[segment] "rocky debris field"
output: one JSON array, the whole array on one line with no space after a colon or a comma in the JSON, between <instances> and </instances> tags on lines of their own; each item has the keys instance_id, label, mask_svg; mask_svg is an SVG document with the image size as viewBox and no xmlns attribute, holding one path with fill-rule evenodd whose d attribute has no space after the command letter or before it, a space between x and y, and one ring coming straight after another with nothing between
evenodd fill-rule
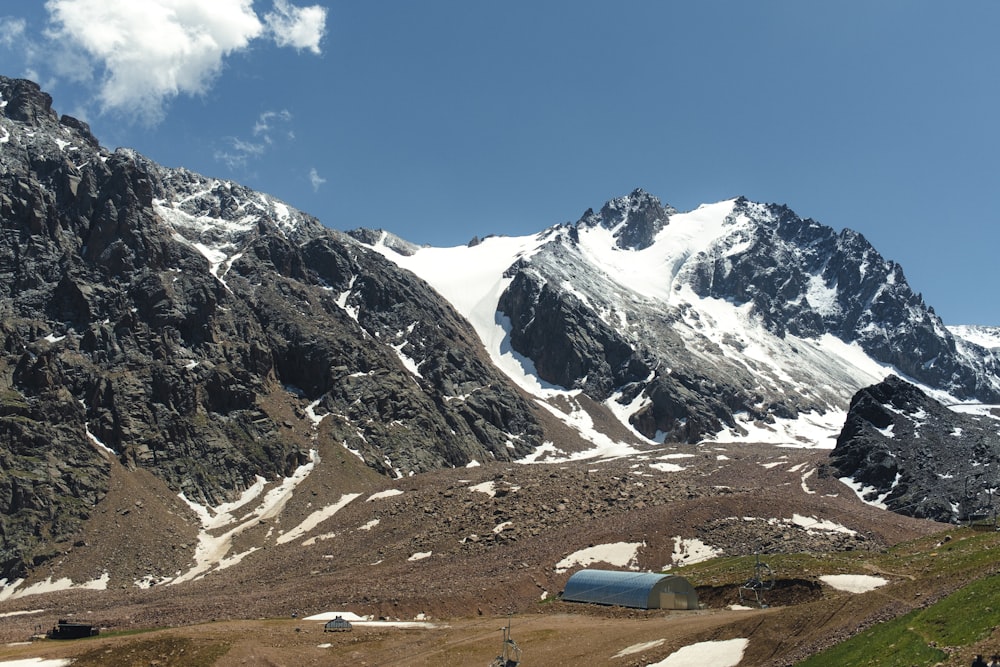
<instances>
[{"instance_id":1,"label":"rocky debris field","mask_svg":"<svg viewBox=\"0 0 1000 667\"><path fill-rule=\"evenodd\" d=\"M111 476L116 482L74 546L35 579L87 581L110 564L133 574L112 577L106 590L69 590L13 598L0 603L2 618L0 640L17 641L63 617L84 620L114 631L272 618L292 619L338 609L389 621L428 619L459 627L505 617L557 617L600 634L601 619L666 619L678 612L627 610L558 602L558 595L570 574L584 565L657 571L713 554L721 557L854 550L866 553L948 528L940 524L897 515L862 504L851 489L826 473L827 451L755 445L663 447L637 457L528 465L503 464L432 472L392 481L370 482L357 498L300 538L278 545L272 537L317 507L322 487L340 483L332 456L326 456L277 517L264 520L234 541L233 552L248 552L240 563L182 584L138 587L134 579L148 566L168 580L172 569L189 568L199 531L193 515L155 482L138 484L124 468ZM777 572L773 604L784 609L820 602L830 595L809 572ZM328 641L351 646L350 656L398 654L399 630L367 631ZM732 583L692 580L702 596L708 627L723 623L717 615L740 600ZM625 544L627 562L587 562L588 549ZM101 546L113 529L129 535L110 551ZM427 656L439 655L430 636ZM483 646L500 642L484 636Z\"/></svg>"}]
</instances>

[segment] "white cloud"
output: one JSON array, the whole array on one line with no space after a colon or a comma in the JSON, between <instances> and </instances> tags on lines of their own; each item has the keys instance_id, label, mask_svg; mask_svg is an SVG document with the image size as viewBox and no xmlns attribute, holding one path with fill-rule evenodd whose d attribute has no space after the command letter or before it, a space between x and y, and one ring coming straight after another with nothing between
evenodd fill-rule
<instances>
[{"instance_id":1,"label":"white cloud","mask_svg":"<svg viewBox=\"0 0 1000 667\"><path fill-rule=\"evenodd\" d=\"M280 46L291 46L297 49L307 49L316 54L321 54L320 42L325 32L327 8L317 5L302 7L291 6L286 0L274 0L274 11L266 14L264 19L276 42Z\"/></svg>"},{"instance_id":2,"label":"white cloud","mask_svg":"<svg viewBox=\"0 0 1000 667\"><path fill-rule=\"evenodd\" d=\"M254 136L262 136L265 142L269 144L273 142L271 134L275 127L276 123L287 123L291 121L293 115L287 110L279 111L266 111L261 114L255 124L252 131Z\"/></svg>"},{"instance_id":3,"label":"white cloud","mask_svg":"<svg viewBox=\"0 0 1000 667\"><path fill-rule=\"evenodd\" d=\"M46 35L52 44L60 46L49 65L58 73L91 71L100 81L97 97L103 111L112 110L135 116L148 123L158 122L164 116L166 103L178 95L197 95L206 93L222 70L225 57L248 48L255 39L270 38L280 45L319 52L318 44L325 31L325 9L314 7L299 8L288 4L286 0L275 0L275 12L265 15L266 27L254 10L252 0L47 0L45 4L51 20Z\"/></svg>"},{"instance_id":4,"label":"white cloud","mask_svg":"<svg viewBox=\"0 0 1000 667\"><path fill-rule=\"evenodd\" d=\"M25 19L17 19L10 17L0 17L0 44L8 48L12 48L15 44L23 38L27 25Z\"/></svg>"},{"instance_id":5,"label":"white cloud","mask_svg":"<svg viewBox=\"0 0 1000 667\"><path fill-rule=\"evenodd\" d=\"M326 183L326 179L320 176L315 168L311 168L309 174L309 179L315 193L319 191L320 186Z\"/></svg>"},{"instance_id":6,"label":"white cloud","mask_svg":"<svg viewBox=\"0 0 1000 667\"><path fill-rule=\"evenodd\" d=\"M252 129L252 134L257 140L248 140L237 137L229 137L224 140L227 147L215 151L214 158L228 166L230 170L245 170L250 161L260 158L276 143L272 135L279 129L289 140L294 139L294 132L286 126L292 121L292 115L287 109L278 111L266 111L261 113L256 120ZM281 124L287 127L281 129Z\"/></svg>"}]
</instances>

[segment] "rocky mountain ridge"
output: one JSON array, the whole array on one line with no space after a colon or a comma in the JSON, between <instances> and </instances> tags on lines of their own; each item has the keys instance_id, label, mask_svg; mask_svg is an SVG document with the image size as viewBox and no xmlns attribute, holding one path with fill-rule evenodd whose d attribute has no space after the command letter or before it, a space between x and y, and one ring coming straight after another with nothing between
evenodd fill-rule
<instances>
[{"instance_id":1,"label":"rocky mountain ridge","mask_svg":"<svg viewBox=\"0 0 1000 667\"><path fill-rule=\"evenodd\" d=\"M997 357L992 350L954 335L907 284L900 265L884 259L861 235L848 229L839 233L810 219L802 219L785 206L756 203L740 198L681 213L642 190L609 202L596 214L591 208L575 223L558 225L522 242L488 238L471 247L445 250L400 248L371 231L351 233L427 280L477 325L481 339L503 338L490 352L501 367L506 349L531 363L524 372L566 392L580 392L611 409L639 437L647 440L696 442L717 437L784 437L797 441L795 433L781 434L784 422L798 422L803 415L842 417L853 393L894 371L957 400L1000 401ZM514 248L497 274L455 285L438 270L443 263L482 265L489 253L500 254ZM495 305L497 324L464 306L481 302L465 295L472 290Z\"/></svg>"},{"instance_id":2,"label":"rocky mountain ridge","mask_svg":"<svg viewBox=\"0 0 1000 667\"><path fill-rule=\"evenodd\" d=\"M928 396L917 387L894 375L884 381L859 391L852 400L845 425L831 454L832 466L851 481L865 499L898 513L945 522L956 522L987 519L996 522L996 511L993 496L1000 483L997 467L1000 460L1000 411L990 406L965 406L961 413Z\"/></svg>"},{"instance_id":3,"label":"rocky mountain ridge","mask_svg":"<svg viewBox=\"0 0 1000 667\"><path fill-rule=\"evenodd\" d=\"M684 539L699 536L736 555L753 539L783 549L881 544L858 531L887 529L877 512L848 496L811 453L792 463L753 442L831 447L855 391L885 379L888 363L926 386L961 398L993 401L998 393L995 353L973 341L960 342L906 285L902 272L853 232L835 233L782 207L736 199L681 213L641 189L530 238L488 237L457 249L424 248L372 229L342 234L273 198L228 181L161 166L129 149L105 150L81 121L51 111L51 98L29 81L0 78L0 428L0 601L66 576L74 582L109 581L125 590L219 582L275 579L274 562L311 574L328 555L381 576L378 601L356 583L336 579L352 599L385 606L403 579L416 597L430 585L414 563L435 552L449 563L475 557L492 568L462 602L472 605L485 580L516 562L537 581L559 585L551 570L564 553L600 538L644 545L643 567L663 567L680 535L661 535L657 526L678 524L684 505ZM422 500L387 503L392 513L368 504L362 494L406 480ZM780 475L789 502L775 508L766 466L787 465ZM810 533L830 507L854 529ZM734 518L759 514L759 528ZM807 507L809 529L795 523ZM932 530L917 520L906 530ZM497 494L479 499L482 484ZM697 466L672 462L697 457Z\"/></svg>"},{"instance_id":4,"label":"rocky mountain ridge","mask_svg":"<svg viewBox=\"0 0 1000 667\"><path fill-rule=\"evenodd\" d=\"M23 575L28 567L50 557L52 543L68 539L106 493L108 456L130 467L148 468L189 499L212 505L234 499L258 480L284 477L308 460L316 424L327 420L328 435L378 473L395 477L441 467L523 456L541 444L541 429L531 408L481 356L473 330L425 285L352 240L273 199L234 184L158 165L130 150L107 151L98 144L84 122L53 112L50 97L30 81L0 78L0 283L3 287L0 370L0 519L4 540L0 556L0 579Z\"/></svg>"}]
</instances>

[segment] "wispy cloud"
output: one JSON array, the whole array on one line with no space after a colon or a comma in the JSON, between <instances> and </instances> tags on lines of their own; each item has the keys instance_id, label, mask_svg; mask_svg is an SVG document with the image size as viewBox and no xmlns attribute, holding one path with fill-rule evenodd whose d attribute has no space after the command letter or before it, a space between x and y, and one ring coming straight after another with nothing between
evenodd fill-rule
<instances>
[{"instance_id":1,"label":"wispy cloud","mask_svg":"<svg viewBox=\"0 0 1000 667\"><path fill-rule=\"evenodd\" d=\"M318 192L319 188L326 183L326 179L320 176L317 171L315 167L310 169L309 175L309 179L312 186L314 192Z\"/></svg>"},{"instance_id":2,"label":"wispy cloud","mask_svg":"<svg viewBox=\"0 0 1000 667\"><path fill-rule=\"evenodd\" d=\"M24 19L18 19L10 17L0 17L0 45L9 48L14 47L23 37L26 30L27 24Z\"/></svg>"},{"instance_id":3,"label":"wispy cloud","mask_svg":"<svg viewBox=\"0 0 1000 667\"><path fill-rule=\"evenodd\" d=\"M213 0L207 3L190 0L47 0L45 5L50 21L44 35L51 47L48 62L31 65L50 67L56 74L79 80L88 75L98 82L97 102L103 112L117 112L152 125L163 119L170 101L180 95L197 95L207 93L220 73L226 58L249 48L258 39L319 54L328 11L322 6L297 7L284 0L274 0L273 9L262 18L253 10L253 0ZM0 39L16 39L19 24L8 19L0 33Z\"/></svg>"},{"instance_id":4,"label":"wispy cloud","mask_svg":"<svg viewBox=\"0 0 1000 667\"><path fill-rule=\"evenodd\" d=\"M225 148L216 150L214 154L215 159L227 165L230 170L236 171L245 170L251 161L261 158L276 143L276 138L294 139L294 133L290 127L293 116L289 111L284 109L277 111L265 111L259 115L252 128L251 133L254 139L250 140L238 137L228 137L224 140Z\"/></svg>"},{"instance_id":5,"label":"wispy cloud","mask_svg":"<svg viewBox=\"0 0 1000 667\"><path fill-rule=\"evenodd\" d=\"M261 114L254 126L252 132L255 137L262 137L267 144L273 143L272 132L275 131L277 125L286 125L291 121L292 117L291 113L287 110L279 111L267 111ZM286 135L290 138L294 138L294 133L290 129L286 129Z\"/></svg>"}]
</instances>

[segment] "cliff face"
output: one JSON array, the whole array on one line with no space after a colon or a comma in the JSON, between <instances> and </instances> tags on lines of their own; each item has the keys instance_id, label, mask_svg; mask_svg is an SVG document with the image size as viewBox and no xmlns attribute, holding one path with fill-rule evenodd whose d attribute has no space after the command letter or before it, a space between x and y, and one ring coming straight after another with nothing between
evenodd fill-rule
<instances>
[{"instance_id":1,"label":"cliff face","mask_svg":"<svg viewBox=\"0 0 1000 667\"><path fill-rule=\"evenodd\" d=\"M510 320L510 347L531 360L542 380L584 391L594 399L630 407L629 423L644 436L694 442L746 421L767 423L808 413L845 409L854 392L884 376L879 364L964 400L1000 401L1000 377L994 352L957 339L907 283L899 264L885 260L858 232L840 231L800 218L784 206L759 204L740 198L681 214L639 190L607 203L598 214L589 209L577 223L550 229L533 250L512 264L505 274L509 281L496 306ZM872 363L858 367L843 344L860 349Z\"/></svg>"},{"instance_id":2,"label":"cliff face","mask_svg":"<svg viewBox=\"0 0 1000 667\"><path fill-rule=\"evenodd\" d=\"M866 500L879 503L898 513L946 522L957 522L982 513L993 515L993 490L998 486L997 465L1000 461L1000 439L996 419L983 414L962 414L946 407L911 384L894 375L882 382L859 391L853 398L844 427L831 454L831 463L840 474L853 480Z\"/></svg>"},{"instance_id":3,"label":"cliff face","mask_svg":"<svg viewBox=\"0 0 1000 667\"><path fill-rule=\"evenodd\" d=\"M393 476L479 461L523 456L540 443L540 430L528 405L481 356L474 332L429 287L351 239L271 198L235 184L157 165L130 150L103 150L83 122L53 113L50 97L29 81L0 78L0 442L1 577L17 576L29 562L49 555L49 543L67 538L106 492L108 458L149 469L191 499L214 504L233 498L257 479L286 475L307 458L309 425L329 418L335 438L379 472Z\"/></svg>"}]
</instances>

